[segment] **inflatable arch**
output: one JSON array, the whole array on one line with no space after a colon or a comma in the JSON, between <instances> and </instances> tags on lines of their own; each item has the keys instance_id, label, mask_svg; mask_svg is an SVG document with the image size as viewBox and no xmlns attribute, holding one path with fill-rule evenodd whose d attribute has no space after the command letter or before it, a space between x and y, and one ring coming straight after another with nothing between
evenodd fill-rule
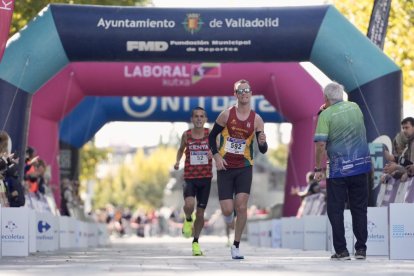
<instances>
[{"instance_id":1,"label":"inflatable arch","mask_svg":"<svg viewBox=\"0 0 414 276\"><path fill-rule=\"evenodd\" d=\"M301 183L306 172L313 167L313 146L312 137L315 121L315 114L322 101L321 89L297 62L310 61L332 79L344 84L350 100L357 102L364 112L370 142L382 134L392 136L398 131L401 114L401 70L332 6L297 7L293 8L208 9L179 8L180 9L62 5L49 5L24 29L9 40L0 68L0 122L11 135L16 149L23 153L29 133L29 143L37 148L38 152L53 168L54 182L56 186L59 122L86 96L230 96L233 82L241 78L250 80L254 91L260 91L265 97L293 126L288 164L284 211L284 216L295 215L300 200L289 195L291 186ZM221 78L201 78L185 87L185 82L171 80L160 84L146 71L128 70L144 64L154 66L171 65L161 72L173 79L184 75L180 67L191 66L195 63L221 62Z\"/></svg>"},{"instance_id":2,"label":"inflatable arch","mask_svg":"<svg viewBox=\"0 0 414 276\"><path fill-rule=\"evenodd\" d=\"M212 122L220 113L224 109L236 103L235 97L131 97L106 97L88 96L83 99L60 123L59 137L60 141L80 149L87 142L107 123L111 121L135 121L158 122L188 122L190 119L190 113L192 109L199 106L203 107L208 115L208 119ZM273 106L261 96L252 96L252 107L263 119L266 123L280 123L285 122L284 118L276 112Z\"/></svg>"}]
</instances>

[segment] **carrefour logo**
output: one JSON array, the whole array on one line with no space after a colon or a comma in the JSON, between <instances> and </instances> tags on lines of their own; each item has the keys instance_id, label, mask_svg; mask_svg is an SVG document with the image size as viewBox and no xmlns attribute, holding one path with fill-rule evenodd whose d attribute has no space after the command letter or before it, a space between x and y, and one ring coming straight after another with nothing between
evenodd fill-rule
<instances>
[{"instance_id":1,"label":"carrefour logo","mask_svg":"<svg viewBox=\"0 0 414 276\"><path fill-rule=\"evenodd\" d=\"M41 233L46 232L52 227L45 221L40 220L38 223L38 232Z\"/></svg>"}]
</instances>

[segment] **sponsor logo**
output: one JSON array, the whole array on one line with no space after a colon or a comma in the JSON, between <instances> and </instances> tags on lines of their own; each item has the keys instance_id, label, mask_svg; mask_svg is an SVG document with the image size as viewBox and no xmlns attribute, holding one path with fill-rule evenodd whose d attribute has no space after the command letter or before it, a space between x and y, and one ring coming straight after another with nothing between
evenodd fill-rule
<instances>
[{"instance_id":1,"label":"sponsor logo","mask_svg":"<svg viewBox=\"0 0 414 276\"><path fill-rule=\"evenodd\" d=\"M25 236L19 234L15 234L13 233L18 227L14 221L9 220L4 227L7 231L3 231L2 235L1 235L3 243L4 241L11 242L23 242L21 241L25 239ZM8 234L4 232L9 232L9 234Z\"/></svg>"},{"instance_id":2,"label":"sponsor logo","mask_svg":"<svg viewBox=\"0 0 414 276\"><path fill-rule=\"evenodd\" d=\"M2 0L0 4L0 8L1 10L5 10L10 11L12 8L13 1L8 1Z\"/></svg>"},{"instance_id":3,"label":"sponsor logo","mask_svg":"<svg viewBox=\"0 0 414 276\"><path fill-rule=\"evenodd\" d=\"M16 222L10 221L9 220L5 226L6 229L9 230L12 234L14 231L14 230L18 228L16 224L14 223Z\"/></svg>"},{"instance_id":4,"label":"sponsor logo","mask_svg":"<svg viewBox=\"0 0 414 276\"><path fill-rule=\"evenodd\" d=\"M396 224L398 225L392 225L392 237L395 238L414 238L414 232L409 232L405 230L405 225L401 224Z\"/></svg>"},{"instance_id":5,"label":"sponsor logo","mask_svg":"<svg viewBox=\"0 0 414 276\"><path fill-rule=\"evenodd\" d=\"M45 221L41 221L41 219L38 223L38 232L41 233L46 232L52 227Z\"/></svg>"},{"instance_id":6,"label":"sponsor logo","mask_svg":"<svg viewBox=\"0 0 414 276\"><path fill-rule=\"evenodd\" d=\"M200 15L201 14L193 13L188 13L184 21L182 23L186 31L191 33L192 34L193 34L199 31L204 23L201 18Z\"/></svg>"},{"instance_id":7,"label":"sponsor logo","mask_svg":"<svg viewBox=\"0 0 414 276\"><path fill-rule=\"evenodd\" d=\"M384 242L385 240L385 235L380 233L378 233L378 227L373 221L369 220L368 219L367 225L368 233L368 237L369 241L374 242Z\"/></svg>"},{"instance_id":8,"label":"sponsor logo","mask_svg":"<svg viewBox=\"0 0 414 276\"><path fill-rule=\"evenodd\" d=\"M192 71L191 69L192 75L192 83L194 84L201 80L205 78L220 78L221 76L221 64L219 63L203 63L196 65L192 65Z\"/></svg>"},{"instance_id":9,"label":"sponsor logo","mask_svg":"<svg viewBox=\"0 0 414 276\"><path fill-rule=\"evenodd\" d=\"M126 46L127 51L130 52L136 51L143 52L163 52L167 51L168 47L169 47L167 42L165 41L127 41Z\"/></svg>"},{"instance_id":10,"label":"sponsor logo","mask_svg":"<svg viewBox=\"0 0 414 276\"><path fill-rule=\"evenodd\" d=\"M171 65L167 64L163 65L124 65L124 78L162 78L162 86L168 87L175 86L183 86L187 87L197 83L203 79L214 78L221 78L221 63L199 63L201 64L183 65ZM147 45L144 46L133 45L132 41L128 41L132 44L128 46L130 51L139 51L141 46L143 50L147 49Z\"/></svg>"},{"instance_id":11,"label":"sponsor logo","mask_svg":"<svg viewBox=\"0 0 414 276\"><path fill-rule=\"evenodd\" d=\"M234 97L212 97L208 103L205 97L198 97L194 104L190 97L159 97L161 98L153 97L122 97L122 105L125 113L134 118L146 118L151 116L155 111L160 112L189 112L192 108L192 106L199 106L205 108L207 103L207 108L209 108L209 112L220 112L224 109L235 104L236 103ZM251 107L259 112L266 113L274 113L275 109L265 100L263 96L252 96ZM233 125L238 123L237 122L235 119L229 123ZM242 131L247 133L247 129Z\"/></svg>"}]
</instances>

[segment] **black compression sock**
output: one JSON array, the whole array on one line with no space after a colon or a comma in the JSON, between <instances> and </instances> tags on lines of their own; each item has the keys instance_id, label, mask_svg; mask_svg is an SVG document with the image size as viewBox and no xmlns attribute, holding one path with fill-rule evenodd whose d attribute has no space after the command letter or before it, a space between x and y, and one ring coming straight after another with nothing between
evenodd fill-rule
<instances>
[{"instance_id":1,"label":"black compression sock","mask_svg":"<svg viewBox=\"0 0 414 276\"><path fill-rule=\"evenodd\" d=\"M239 248L240 241L234 241L233 245L237 248Z\"/></svg>"},{"instance_id":2,"label":"black compression sock","mask_svg":"<svg viewBox=\"0 0 414 276\"><path fill-rule=\"evenodd\" d=\"M193 243L197 242L195 243L198 243L198 238L195 238L194 236Z\"/></svg>"}]
</instances>

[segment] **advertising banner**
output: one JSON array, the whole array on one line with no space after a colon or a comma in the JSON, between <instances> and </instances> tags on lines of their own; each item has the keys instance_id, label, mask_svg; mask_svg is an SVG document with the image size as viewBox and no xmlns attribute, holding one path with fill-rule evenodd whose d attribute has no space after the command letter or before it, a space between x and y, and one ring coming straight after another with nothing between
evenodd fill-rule
<instances>
[{"instance_id":1,"label":"advertising banner","mask_svg":"<svg viewBox=\"0 0 414 276\"><path fill-rule=\"evenodd\" d=\"M388 243L389 243L388 221L388 208L384 207L368 207L368 230L367 251L367 255L388 256L389 252L389 248Z\"/></svg>"},{"instance_id":2,"label":"advertising banner","mask_svg":"<svg viewBox=\"0 0 414 276\"><path fill-rule=\"evenodd\" d=\"M380 48L383 49L385 39L388 25L388 21L391 5L391 0L375 0L371 15L368 29L368 33L367 35L370 40Z\"/></svg>"},{"instance_id":3,"label":"advertising banner","mask_svg":"<svg viewBox=\"0 0 414 276\"><path fill-rule=\"evenodd\" d=\"M272 248L280 248L281 246L281 236L282 232L281 225L281 219L273 219L272 221L271 219L272 227L272 232L271 236L272 242L271 240L272 246Z\"/></svg>"},{"instance_id":4,"label":"advertising banner","mask_svg":"<svg viewBox=\"0 0 414 276\"><path fill-rule=\"evenodd\" d=\"M328 220L327 216L305 216L302 218L304 221L304 250L326 250L327 230L327 226Z\"/></svg>"},{"instance_id":5,"label":"advertising banner","mask_svg":"<svg viewBox=\"0 0 414 276\"><path fill-rule=\"evenodd\" d=\"M106 60L111 59L137 61L159 61L162 53L162 61L174 61L183 56L204 61L234 59L249 61L292 60L302 61L309 58L313 43L326 10L326 6L314 7L309 17L309 11L292 7L276 10L255 8L247 9L210 9L178 8L173 11L161 8L155 9L112 9L104 7L86 7L80 8L55 5L52 9L58 31L61 35L62 44L71 60ZM298 44L288 38L295 34L302 39ZM77 36L76 41L67 38ZM262 41L263 36L267 38L266 43ZM74 20L73 13L78 17ZM294 11L296 16L291 16Z\"/></svg>"},{"instance_id":6,"label":"advertising banner","mask_svg":"<svg viewBox=\"0 0 414 276\"><path fill-rule=\"evenodd\" d=\"M4 0L0 2L0 61L2 59L7 41L8 39L12 18L14 7L14 0Z\"/></svg>"},{"instance_id":7,"label":"advertising banner","mask_svg":"<svg viewBox=\"0 0 414 276\"><path fill-rule=\"evenodd\" d=\"M2 256L29 256L29 208L2 208L2 214L1 218L2 224Z\"/></svg>"},{"instance_id":8,"label":"advertising banner","mask_svg":"<svg viewBox=\"0 0 414 276\"><path fill-rule=\"evenodd\" d=\"M414 252L412 249L414 246L414 221L412 218L414 211L414 204L406 203L391 203L389 208L390 212L390 259L395 260L414 260Z\"/></svg>"}]
</instances>

